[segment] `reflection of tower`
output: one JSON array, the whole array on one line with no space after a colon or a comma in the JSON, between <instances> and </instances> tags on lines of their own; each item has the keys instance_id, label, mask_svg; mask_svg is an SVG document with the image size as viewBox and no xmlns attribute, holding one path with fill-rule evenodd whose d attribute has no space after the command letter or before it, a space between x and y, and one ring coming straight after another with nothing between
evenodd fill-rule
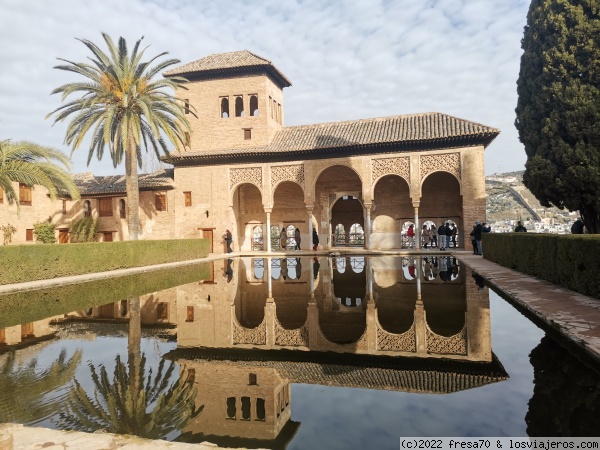
<instances>
[{"instance_id":1,"label":"reflection of tower","mask_svg":"<svg viewBox=\"0 0 600 450\"><path fill-rule=\"evenodd\" d=\"M208 361L197 360L188 362L186 366L194 371L196 380L199 384L196 404L205 406L203 412L184 429L184 435L181 440L195 442L207 441L229 447L256 447L256 445L272 448L274 443L286 445L297 430L299 423L290 421L291 412L290 403L291 394L289 381L281 377L275 369L264 367L241 366L229 361Z\"/></svg>"}]
</instances>

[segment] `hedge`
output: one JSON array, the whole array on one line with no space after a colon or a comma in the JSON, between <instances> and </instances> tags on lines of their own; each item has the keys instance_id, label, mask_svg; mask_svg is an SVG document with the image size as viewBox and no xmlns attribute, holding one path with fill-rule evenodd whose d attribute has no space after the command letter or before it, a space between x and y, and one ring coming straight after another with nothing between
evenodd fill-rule
<instances>
[{"instance_id":1,"label":"hedge","mask_svg":"<svg viewBox=\"0 0 600 450\"><path fill-rule=\"evenodd\" d=\"M134 296L138 296L209 278L210 270L210 263L200 263L138 274L121 276L75 284L70 284L54 288L25 291L0 296L0 329L15 325L32 322L53 316L114 302Z\"/></svg>"},{"instance_id":2,"label":"hedge","mask_svg":"<svg viewBox=\"0 0 600 450\"><path fill-rule=\"evenodd\" d=\"M550 282L565 288L596 298L600 298L600 235L562 235L523 233L484 233L482 242L485 258L496 263Z\"/></svg>"},{"instance_id":3,"label":"hedge","mask_svg":"<svg viewBox=\"0 0 600 450\"><path fill-rule=\"evenodd\" d=\"M0 274L0 285L61 277L165 263L197 259L208 255L208 239L182 239L180 240L150 240L64 244L9 245L0 247L0 258L3 268Z\"/></svg>"}]
</instances>

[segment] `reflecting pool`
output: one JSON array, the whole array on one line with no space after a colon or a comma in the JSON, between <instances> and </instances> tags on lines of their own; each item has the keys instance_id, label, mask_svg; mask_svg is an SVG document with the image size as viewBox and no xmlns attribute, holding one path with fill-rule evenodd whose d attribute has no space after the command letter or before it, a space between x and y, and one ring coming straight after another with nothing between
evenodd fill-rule
<instances>
[{"instance_id":1,"label":"reflecting pool","mask_svg":"<svg viewBox=\"0 0 600 450\"><path fill-rule=\"evenodd\" d=\"M0 297L0 421L83 431L104 430L188 442L212 442L225 447L267 448L398 449L399 436L590 436L600 430L600 378L596 369L581 363L487 286L482 278L453 257L341 257L235 258L170 270Z\"/></svg>"}]
</instances>

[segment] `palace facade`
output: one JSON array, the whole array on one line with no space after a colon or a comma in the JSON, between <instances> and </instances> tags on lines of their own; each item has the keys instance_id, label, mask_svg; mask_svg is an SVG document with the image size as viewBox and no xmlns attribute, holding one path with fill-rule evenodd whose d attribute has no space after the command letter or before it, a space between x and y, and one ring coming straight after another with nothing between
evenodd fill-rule
<instances>
[{"instance_id":1,"label":"palace facade","mask_svg":"<svg viewBox=\"0 0 600 450\"><path fill-rule=\"evenodd\" d=\"M419 231L423 226L450 221L457 226L460 246L476 220L485 220L484 150L499 133L498 129L437 112L285 127L283 90L292 83L269 61L248 51L212 55L165 72L164 77L181 76L189 79L185 89L176 94L182 99L192 127L187 148L164 159L173 169L140 177L140 239L187 238L208 238L212 243L214 252L222 252L222 236L228 228L232 233L234 250L274 250L280 248L279 234L286 229L289 248L295 245L294 230L300 229L302 250L311 248L313 228L319 233L321 248L352 245L375 249L401 248L403 244L403 231L413 222ZM37 193L38 199L21 204L21 218L17 218L15 208L0 203L3 225L7 220L19 225L13 243L32 241L33 222L51 219L57 226L59 241L68 243L70 223L87 214L99 218L99 240L124 240L127 236L125 183L123 176L104 177L82 174L75 176L82 194L82 201L51 204L44 193Z\"/></svg>"}]
</instances>

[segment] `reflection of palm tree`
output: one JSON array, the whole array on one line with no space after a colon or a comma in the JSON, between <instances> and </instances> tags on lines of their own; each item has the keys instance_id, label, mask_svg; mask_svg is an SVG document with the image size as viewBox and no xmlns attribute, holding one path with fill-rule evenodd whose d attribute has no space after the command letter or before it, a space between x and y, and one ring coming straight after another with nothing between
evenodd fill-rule
<instances>
[{"instance_id":1,"label":"reflection of palm tree","mask_svg":"<svg viewBox=\"0 0 600 450\"><path fill-rule=\"evenodd\" d=\"M62 350L57 360L44 370L39 370L37 363L37 358L32 359L27 365L20 365L16 362L14 353L8 354L5 363L0 372L0 423L13 422L29 424L38 422L47 417L58 410L62 399L48 399L47 394L70 382L81 359L81 352L77 351L68 361L66 357L66 351Z\"/></svg>"},{"instance_id":2,"label":"reflection of palm tree","mask_svg":"<svg viewBox=\"0 0 600 450\"><path fill-rule=\"evenodd\" d=\"M160 361L156 374L152 377L152 368L146 376L146 357L140 352L141 336L140 303L139 297L129 298L130 322L128 346L128 364L123 363L117 354L112 382L109 378L105 367L101 365L98 371L91 362L89 365L94 386L94 395L90 397L76 379L70 395L70 400L61 415L61 426L67 429L90 432L100 430L120 434L131 434L153 439L165 438L170 432L181 429L201 413L203 407L196 408L195 403L197 391L193 383L187 382L188 374L184 368L176 382L170 384L176 364L172 362L165 368L165 360Z\"/></svg>"}]
</instances>

